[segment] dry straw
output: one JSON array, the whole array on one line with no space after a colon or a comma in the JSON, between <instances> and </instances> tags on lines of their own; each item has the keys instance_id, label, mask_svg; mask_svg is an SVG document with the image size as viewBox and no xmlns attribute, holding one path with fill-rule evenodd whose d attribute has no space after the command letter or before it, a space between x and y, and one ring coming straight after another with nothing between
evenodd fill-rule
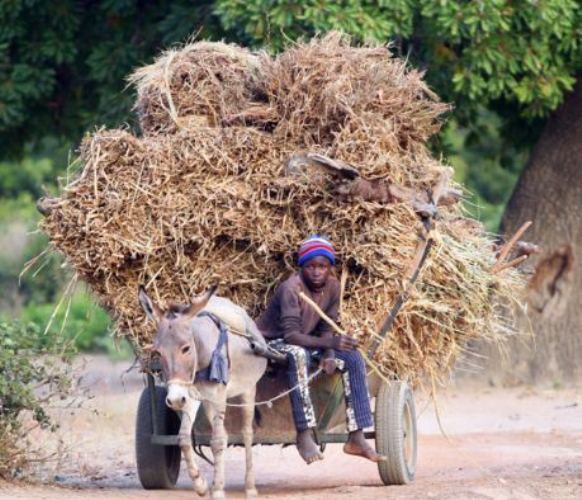
<instances>
[{"instance_id":1,"label":"dry straw","mask_svg":"<svg viewBox=\"0 0 582 500\"><path fill-rule=\"evenodd\" d=\"M276 284L292 271L294 249L303 238L316 231L330 237L347 272L341 322L344 328L368 340L374 334L401 289L404 272L414 253L421 223L408 203L381 204L336 196L331 178L321 182L286 175L286 164L294 153L316 152L353 164L365 178L384 179L418 191L433 187L446 167L430 155L425 142L440 129L442 114L448 110L427 87L420 74L379 46L354 47L346 37L333 33L308 43L293 45L277 57L219 43L198 42L163 54L154 64L139 69L129 78L138 88L137 108L143 133L141 138L125 130L100 130L85 139L80 149L81 174L62 189L61 198L52 201L41 226L52 242L115 318L118 335L128 335L138 348L151 340L153 332L137 303L138 284L146 284L153 297L163 303L182 301L216 281L221 283L220 293L247 307L255 315L263 308ZM383 372L417 379L428 372L445 376L473 338L494 338L509 328L500 307L518 298L521 280L514 268L491 274L495 259L492 242L479 225L464 217L460 206L442 208L434 233L437 241L411 297L396 319L394 331L379 351L375 360Z\"/></svg>"}]
</instances>

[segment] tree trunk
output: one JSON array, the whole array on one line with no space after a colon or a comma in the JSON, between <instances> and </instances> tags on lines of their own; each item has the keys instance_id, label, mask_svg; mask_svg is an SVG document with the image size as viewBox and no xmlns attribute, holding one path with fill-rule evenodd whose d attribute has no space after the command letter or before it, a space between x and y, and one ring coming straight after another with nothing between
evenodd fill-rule
<instances>
[{"instance_id":1,"label":"tree trunk","mask_svg":"<svg viewBox=\"0 0 582 500\"><path fill-rule=\"evenodd\" d=\"M582 378L582 77L573 91L549 120L527 163L508 204L502 222L501 232L509 237L524 221L533 220L533 225L523 238L541 246L545 252L531 260L531 269L536 272L528 287L528 313L534 333L533 342L511 342L507 368L523 379L530 381L550 380L555 382L570 381Z\"/></svg>"}]
</instances>

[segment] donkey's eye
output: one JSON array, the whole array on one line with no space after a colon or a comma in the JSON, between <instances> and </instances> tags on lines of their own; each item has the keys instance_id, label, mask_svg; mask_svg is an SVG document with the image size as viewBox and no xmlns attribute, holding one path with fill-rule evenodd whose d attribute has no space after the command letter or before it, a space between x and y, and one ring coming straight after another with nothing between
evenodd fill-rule
<instances>
[{"instance_id":1,"label":"donkey's eye","mask_svg":"<svg viewBox=\"0 0 582 500\"><path fill-rule=\"evenodd\" d=\"M181 349L182 354L184 354L184 355L189 353L191 349L191 346L189 345L184 345Z\"/></svg>"}]
</instances>

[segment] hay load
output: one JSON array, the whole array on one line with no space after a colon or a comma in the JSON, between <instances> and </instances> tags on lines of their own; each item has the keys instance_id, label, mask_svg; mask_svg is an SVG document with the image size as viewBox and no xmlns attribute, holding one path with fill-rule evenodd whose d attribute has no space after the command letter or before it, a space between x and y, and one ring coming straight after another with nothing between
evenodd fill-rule
<instances>
[{"instance_id":1,"label":"hay load","mask_svg":"<svg viewBox=\"0 0 582 500\"><path fill-rule=\"evenodd\" d=\"M441 116L447 109L427 87L420 74L379 46L353 47L346 38L334 33L293 47L275 57L230 46L201 42L165 53L152 65L139 69L130 79L138 86L137 108L143 133L141 137L124 130L99 130L84 140L80 150L81 171L57 199L44 201L42 228L80 278L87 282L101 303L115 317L117 334L128 336L137 348L151 341L153 333L137 302L138 284L145 284L159 302L185 301L214 282L221 283L220 292L256 315L263 309L275 285L292 271L297 244L310 233L321 232L335 243L339 258L338 274L344 285L341 319L343 326L369 343L400 291L424 228L419 215L430 209L430 194L451 170L430 155L425 142L441 127ZM492 273L496 258L492 241L477 222L465 218L449 184L432 233L435 243L416 288L396 319L393 334L384 342L375 359L382 371L416 379L426 373L445 375L472 338L494 337L504 327L497 305L517 298L522 279L514 268Z\"/></svg>"}]
</instances>

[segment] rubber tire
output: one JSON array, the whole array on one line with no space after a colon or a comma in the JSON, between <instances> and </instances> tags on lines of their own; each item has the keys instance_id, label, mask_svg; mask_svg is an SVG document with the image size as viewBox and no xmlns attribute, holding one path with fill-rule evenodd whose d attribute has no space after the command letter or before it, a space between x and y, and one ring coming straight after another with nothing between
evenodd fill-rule
<instances>
[{"instance_id":1,"label":"rubber tire","mask_svg":"<svg viewBox=\"0 0 582 500\"><path fill-rule=\"evenodd\" d=\"M144 489L172 489L177 481L180 469L181 453L179 446L167 446L155 445L150 442L153 432L150 391L147 387L142 391L139 402L136 419L135 444L137 472L141 484ZM158 432L163 435L177 434L180 427L180 421L178 415L172 410L167 407L165 400L167 391L165 387L155 386Z\"/></svg>"},{"instance_id":2,"label":"rubber tire","mask_svg":"<svg viewBox=\"0 0 582 500\"><path fill-rule=\"evenodd\" d=\"M376 451L380 454L386 456L388 460L377 463L381 479L385 485L402 485L411 483L415 478L417 455L417 435L416 412L412 391L407 383L395 381L389 384L384 382L380 387L376 400L375 413L375 431ZM404 426L403 418L407 407L409 412L412 450L411 456L407 462L405 455Z\"/></svg>"}]
</instances>

